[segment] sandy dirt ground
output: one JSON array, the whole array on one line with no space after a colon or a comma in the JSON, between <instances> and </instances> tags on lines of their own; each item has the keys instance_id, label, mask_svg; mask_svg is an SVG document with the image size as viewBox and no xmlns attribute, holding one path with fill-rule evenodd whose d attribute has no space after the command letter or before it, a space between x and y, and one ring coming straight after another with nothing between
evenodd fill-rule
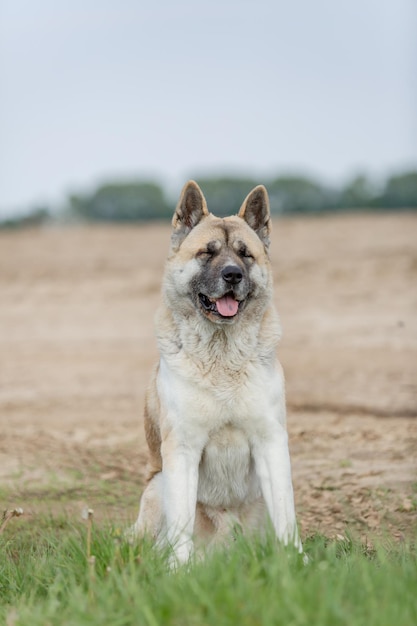
<instances>
[{"instance_id":1,"label":"sandy dirt ground","mask_svg":"<svg viewBox=\"0 0 417 626\"><path fill-rule=\"evenodd\" d=\"M24 506L33 516L47 510L76 509L91 503L98 514L121 523L134 517L141 490L145 459L142 413L144 392L156 352L152 323L159 298L161 276L169 239L169 225L149 225L142 227L79 227L0 232L0 507ZM275 278L275 297L284 330L279 356L286 372L289 431L298 519L304 536L317 531L331 535L357 531L363 535L383 531L401 539L415 534L417 526L417 215L401 214L279 219L275 221L271 254Z\"/></svg>"}]
</instances>

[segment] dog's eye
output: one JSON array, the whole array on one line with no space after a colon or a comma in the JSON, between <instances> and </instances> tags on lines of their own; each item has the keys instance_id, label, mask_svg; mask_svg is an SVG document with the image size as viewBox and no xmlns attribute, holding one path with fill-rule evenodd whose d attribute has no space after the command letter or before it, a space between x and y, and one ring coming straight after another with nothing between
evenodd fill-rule
<instances>
[{"instance_id":1,"label":"dog's eye","mask_svg":"<svg viewBox=\"0 0 417 626\"><path fill-rule=\"evenodd\" d=\"M197 252L197 258L211 257L214 256L215 252L215 250L210 248L205 248L207 249L202 249Z\"/></svg>"},{"instance_id":2,"label":"dog's eye","mask_svg":"<svg viewBox=\"0 0 417 626\"><path fill-rule=\"evenodd\" d=\"M241 258L251 259L253 260L254 258L246 246L243 245L239 247L238 253Z\"/></svg>"},{"instance_id":3,"label":"dog's eye","mask_svg":"<svg viewBox=\"0 0 417 626\"><path fill-rule=\"evenodd\" d=\"M197 254L197 257L208 258L212 257L218 252L218 248L219 246L213 241L214 242L209 242L206 247L199 250Z\"/></svg>"}]
</instances>

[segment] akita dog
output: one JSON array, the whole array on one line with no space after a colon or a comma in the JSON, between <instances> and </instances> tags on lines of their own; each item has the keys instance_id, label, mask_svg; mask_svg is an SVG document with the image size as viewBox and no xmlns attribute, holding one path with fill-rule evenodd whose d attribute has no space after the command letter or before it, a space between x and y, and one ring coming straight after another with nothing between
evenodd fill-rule
<instances>
[{"instance_id":1,"label":"akita dog","mask_svg":"<svg viewBox=\"0 0 417 626\"><path fill-rule=\"evenodd\" d=\"M163 281L162 304L157 315L156 329L160 358L147 393L145 412L145 431L150 454L148 482L141 499L139 516L132 530L136 536L151 534L158 544L172 546L174 563L187 562L192 552L195 539L201 538L210 542L228 535L237 524L245 532L261 532L266 529L268 515L278 539L285 544L292 543L302 552L296 524L287 431L283 372L275 354L280 335L280 325L272 300L272 275L268 252L271 223L267 190L262 186L255 187L244 201L237 215L221 219L209 213L202 191L194 181L189 181L183 188L173 219L171 246Z\"/></svg>"}]
</instances>

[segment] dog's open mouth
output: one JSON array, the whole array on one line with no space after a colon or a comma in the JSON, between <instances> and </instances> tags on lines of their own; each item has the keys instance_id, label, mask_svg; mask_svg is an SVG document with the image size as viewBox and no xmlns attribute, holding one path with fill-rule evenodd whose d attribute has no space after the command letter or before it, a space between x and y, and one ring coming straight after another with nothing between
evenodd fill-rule
<instances>
[{"instance_id":1,"label":"dog's open mouth","mask_svg":"<svg viewBox=\"0 0 417 626\"><path fill-rule=\"evenodd\" d=\"M209 313L213 313L221 317L228 318L234 317L238 312L240 306L242 305L243 301L236 300L233 294L230 292L218 299L212 299L201 293L199 295L199 300L204 310Z\"/></svg>"}]
</instances>

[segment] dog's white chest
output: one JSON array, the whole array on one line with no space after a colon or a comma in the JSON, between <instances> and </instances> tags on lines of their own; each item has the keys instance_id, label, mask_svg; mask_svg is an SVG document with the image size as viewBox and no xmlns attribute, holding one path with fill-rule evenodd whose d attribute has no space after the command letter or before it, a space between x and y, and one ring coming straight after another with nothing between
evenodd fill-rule
<instances>
[{"instance_id":1,"label":"dog's white chest","mask_svg":"<svg viewBox=\"0 0 417 626\"><path fill-rule=\"evenodd\" d=\"M259 482L256 476L248 438L242 430L237 429L230 425L226 425L215 432L210 438L204 449L199 467L198 493L197 500L212 507L233 507L255 500L260 494Z\"/></svg>"}]
</instances>

